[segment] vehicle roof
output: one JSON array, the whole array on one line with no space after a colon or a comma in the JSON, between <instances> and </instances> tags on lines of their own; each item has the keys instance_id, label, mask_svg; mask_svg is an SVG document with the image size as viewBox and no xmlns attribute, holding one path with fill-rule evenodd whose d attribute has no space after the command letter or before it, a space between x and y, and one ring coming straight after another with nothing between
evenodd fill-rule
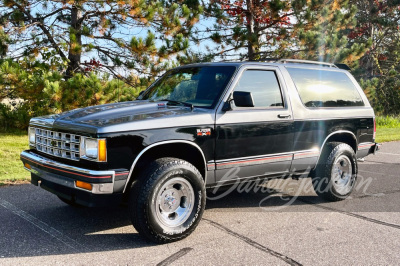
<instances>
[{"instance_id":1,"label":"vehicle roof","mask_svg":"<svg viewBox=\"0 0 400 266\"><path fill-rule=\"evenodd\" d=\"M229 61L215 62L197 63L185 65L180 67L181 68L189 67L210 66L233 66L239 68L243 66L249 66L253 65L264 66L271 66L294 67L298 68L319 69L337 71L346 71L334 65L335 64L328 65L329 63L313 61L299 60L296 62L294 62L298 60L293 60L293 62L287 62L255 61Z\"/></svg>"}]
</instances>

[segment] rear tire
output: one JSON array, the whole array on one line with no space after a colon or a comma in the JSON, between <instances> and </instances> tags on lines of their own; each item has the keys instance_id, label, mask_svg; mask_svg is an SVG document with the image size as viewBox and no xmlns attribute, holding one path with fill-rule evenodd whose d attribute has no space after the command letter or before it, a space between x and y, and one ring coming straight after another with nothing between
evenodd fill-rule
<instances>
[{"instance_id":1,"label":"rear tire","mask_svg":"<svg viewBox=\"0 0 400 266\"><path fill-rule=\"evenodd\" d=\"M357 163L354 150L347 144L338 142L332 142L327 144L323 151L323 153L315 170L312 174L313 184L315 192L321 197L330 201L338 201L346 199L351 193L355 185L357 177Z\"/></svg>"},{"instance_id":2,"label":"rear tire","mask_svg":"<svg viewBox=\"0 0 400 266\"><path fill-rule=\"evenodd\" d=\"M149 164L143 172L139 176L137 181L130 194L129 203L129 210L132 223L140 235L156 243L168 243L183 239L189 235L194 231L201 219L205 206L205 187L203 179L198 170L191 164L186 161L175 158L161 158Z\"/></svg>"}]
</instances>

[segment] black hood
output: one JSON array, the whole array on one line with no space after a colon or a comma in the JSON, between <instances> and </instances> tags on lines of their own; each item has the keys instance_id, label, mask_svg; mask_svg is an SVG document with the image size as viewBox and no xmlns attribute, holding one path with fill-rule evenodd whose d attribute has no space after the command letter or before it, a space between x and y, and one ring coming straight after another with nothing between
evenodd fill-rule
<instances>
[{"instance_id":1,"label":"black hood","mask_svg":"<svg viewBox=\"0 0 400 266\"><path fill-rule=\"evenodd\" d=\"M173 121L167 118L181 118L190 116L203 114L212 110L194 108L192 111L190 107L167 105L167 102L132 101L134 102L125 102L109 104L77 109L59 114L44 116L32 119L30 124L51 128L54 130L59 129L71 131L84 131L90 133L96 133L110 130L103 130L108 127L112 127L117 131L123 131L114 127L118 125L125 128L135 129L126 125L136 122L142 122L141 129L145 127L154 128L154 123L158 123L158 127L173 126ZM151 122L146 126L142 123L147 121Z\"/></svg>"}]
</instances>

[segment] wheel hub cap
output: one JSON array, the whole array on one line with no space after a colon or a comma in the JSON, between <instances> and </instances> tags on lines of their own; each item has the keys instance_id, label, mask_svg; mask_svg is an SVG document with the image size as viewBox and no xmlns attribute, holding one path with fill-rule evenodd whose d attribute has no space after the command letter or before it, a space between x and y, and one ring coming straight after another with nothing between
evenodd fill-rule
<instances>
[{"instance_id":1,"label":"wheel hub cap","mask_svg":"<svg viewBox=\"0 0 400 266\"><path fill-rule=\"evenodd\" d=\"M175 198L175 194L176 195L180 194L175 189L173 190L168 190L163 192L161 196L164 200L160 206L160 208L163 210L161 211L169 212L174 211L179 207L180 199Z\"/></svg>"},{"instance_id":2,"label":"wheel hub cap","mask_svg":"<svg viewBox=\"0 0 400 266\"><path fill-rule=\"evenodd\" d=\"M354 184L355 179L354 178L352 168L352 164L350 160L347 156L343 155L341 155L336 159L332 169L332 173L333 187L334 185L336 191L341 194L344 195L348 193L352 188Z\"/></svg>"},{"instance_id":3,"label":"wheel hub cap","mask_svg":"<svg viewBox=\"0 0 400 266\"><path fill-rule=\"evenodd\" d=\"M158 193L155 204L156 211L156 215L159 221L165 226L172 228L176 227L182 224L187 221L191 214L193 209L195 200L194 193L193 189L191 185L186 179L179 177L174 177L165 183L161 188Z\"/></svg>"}]
</instances>

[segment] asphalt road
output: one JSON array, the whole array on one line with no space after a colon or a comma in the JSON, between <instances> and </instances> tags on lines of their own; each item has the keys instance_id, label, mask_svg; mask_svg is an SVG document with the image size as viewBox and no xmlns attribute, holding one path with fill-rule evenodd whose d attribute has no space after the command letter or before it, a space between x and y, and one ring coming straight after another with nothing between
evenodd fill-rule
<instances>
[{"instance_id":1,"label":"asphalt road","mask_svg":"<svg viewBox=\"0 0 400 266\"><path fill-rule=\"evenodd\" d=\"M350 199L340 202L332 203L321 200L309 189L310 179L299 181L288 179L286 183L271 181L246 193L246 187L240 186L233 192L221 199L207 201L207 207L202 220L195 232L185 240L167 245L155 245L142 239L131 225L127 213L127 208L121 207L103 209L73 208L64 204L55 196L33 185L25 185L0 188L0 265L53 265L57 264L80 265L169 265L229 265L233 264L278 265L400 265L400 142L386 143L378 155L366 157L365 162L359 163L359 182Z\"/></svg>"}]
</instances>

